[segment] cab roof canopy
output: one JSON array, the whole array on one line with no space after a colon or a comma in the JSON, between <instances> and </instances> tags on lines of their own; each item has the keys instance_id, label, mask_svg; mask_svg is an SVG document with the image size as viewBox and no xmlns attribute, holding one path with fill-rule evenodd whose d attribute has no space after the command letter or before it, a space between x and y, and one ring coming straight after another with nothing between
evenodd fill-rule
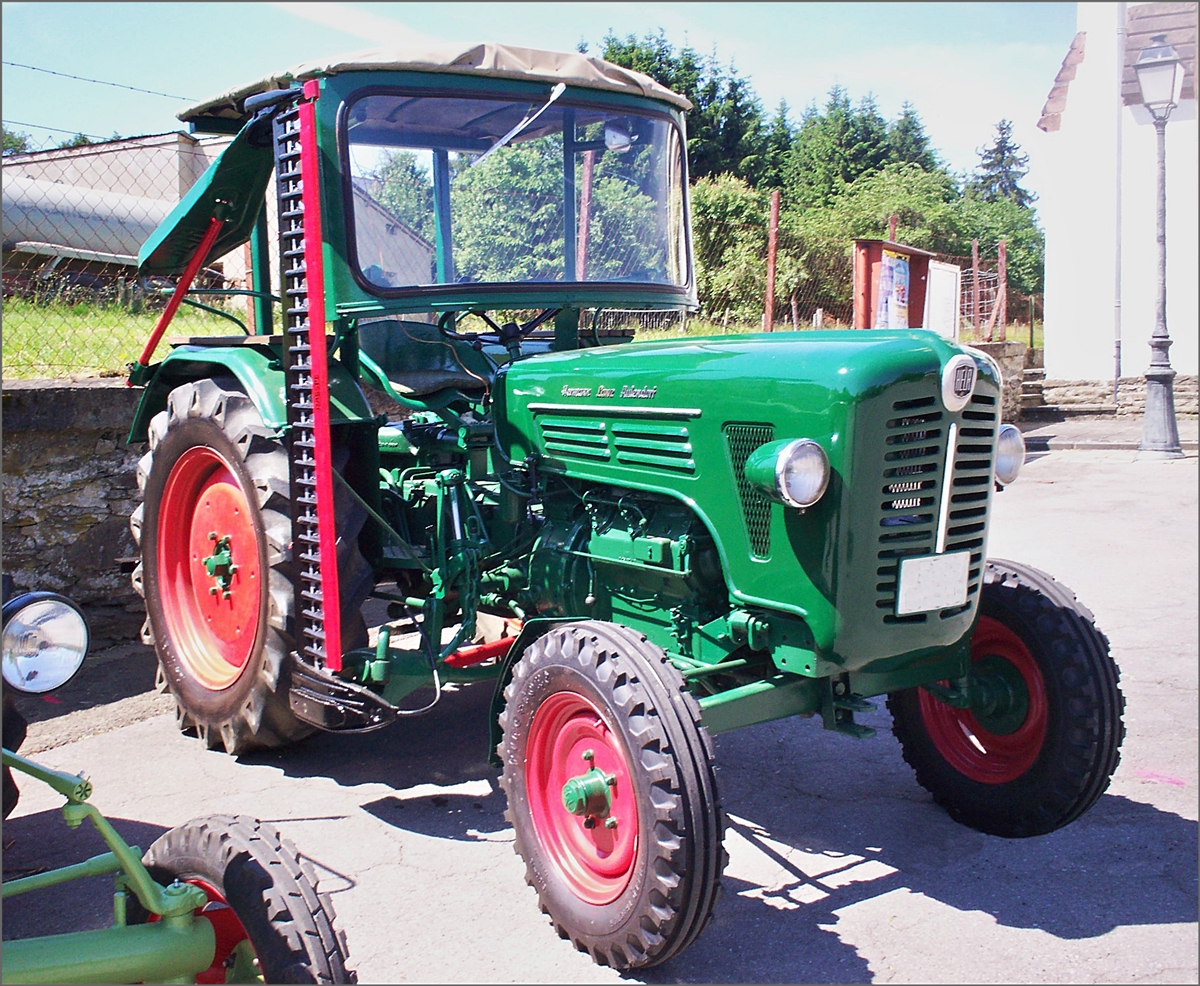
<instances>
[{"instance_id":1,"label":"cab roof canopy","mask_svg":"<svg viewBox=\"0 0 1200 986\"><path fill-rule=\"evenodd\" d=\"M487 43L463 47L450 44L426 47L376 48L331 59L305 62L285 71L228 91L179 113L177 117L199 132L235 133L250 117L244 110L245 98L275 89L284 89L313 78L354 71L420 71L539 81L638 95L662 100L686 111L693 107L688 99L668 89L646 75L578 52L564 53Z\"/></svg>"}]
</instances>

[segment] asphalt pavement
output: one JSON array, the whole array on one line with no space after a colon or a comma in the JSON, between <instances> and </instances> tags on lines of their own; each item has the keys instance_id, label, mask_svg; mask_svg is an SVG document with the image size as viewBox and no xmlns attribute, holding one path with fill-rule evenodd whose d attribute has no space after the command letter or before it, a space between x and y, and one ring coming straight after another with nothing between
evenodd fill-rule
<instances>
[{"instance_id":1,"label":"asphalt pavement","mask_svg":"<svg viewBox=\"0 0 1200 986\"><path fill-rule=\"evenodd\" d=\"M883 708L859 718L880 732L862 742L822 731L817 720L784 720L716 737L730 860L714 922L685 954L628 982L1192 982L1198 980L1197 793L1197 458L1140 462L1132 449L1061 449L1052 438L1031 450L1021 478L997 497L988 553L1038 566L1073 588L1110 639L1127 703L1122 760L1108 791L1085 817L1052 835L1017 841L986 836L955 824L916 783L901 755ZM149 692L154 666L145 649L132 646L110 654L38 712L28 744L45 764L90 775L96 804L143 850L164 829L205 813L240 812L271 820L315 863L339 913L360 982L611 982L623 979L558 939L525 883L494 770L486 764L488 685L449 689L434 712L366 736L322 735L283 752L230 759L178 734L162 697ZM50 791L26 780L18 812L4 826L6 876L35 866L79 860L100 850L93 832L67 832ZM5 904L5 938L104 925L111 911L111 880L95 879Z\"/></svg>"}]
</instances>

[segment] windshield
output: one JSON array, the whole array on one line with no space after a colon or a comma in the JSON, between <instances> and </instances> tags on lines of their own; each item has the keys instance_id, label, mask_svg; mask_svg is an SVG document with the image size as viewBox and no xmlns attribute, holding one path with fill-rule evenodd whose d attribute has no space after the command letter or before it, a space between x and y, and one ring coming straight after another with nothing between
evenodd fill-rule
<instances>
[{"instance_id":1,"label":"windshield","mask_svg":"<svg viewBox=\"0 0 1200 986\"><path fill-rule=\"evenodd\" d=\"M688 283L683 157L679 130L667 117L550 101L550 92L529 100L387 93L363 96L350 105L345 122L353 207L352 238L362 279L381 291L440 284L538 282L613 282L684 286Z\"/></svg>"}]
</instances>

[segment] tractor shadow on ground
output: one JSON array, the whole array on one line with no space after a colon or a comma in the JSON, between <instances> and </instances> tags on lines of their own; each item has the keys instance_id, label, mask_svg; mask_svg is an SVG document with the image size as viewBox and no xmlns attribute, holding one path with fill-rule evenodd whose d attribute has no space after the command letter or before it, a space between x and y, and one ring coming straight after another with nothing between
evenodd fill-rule
<instances>
[{"instance_id":1,"label":"tractor shadow on ground","mask_svg":"<svg viewBox=\"0 0 1200 986\"><path fill-rule=\"evenodd\" d=\"M142 645L126 644L90 655L74 677L51 694L43 695L14 694L16 707L29 723L45 721L76 711L99 707L130 697L154 691L157 662L153 648Z\"/></svg>"},{"instance_id":2,"label":"tractor shadow on ground","mask_svg":"<svg viewBox=\"0 0 1200 986\"><path fill-rule=\"evenodd\" d=\"M113 924L113 876L100 876L75 880L11 898L5 902L3 914L3 936L5 940L104 928ZM4 820L3 878L7 881L79 862L108 851L108 847L89 820L73 831L68 829L58 808ZM168 827L125 818L106 816L120 835L142 855Z\"/></svg>"},{"instance_id":3,"label":"tractor shadow on ground","mask_svg":"<svg viewBox=\"0 0 1200 986\"><path fill-rule=\"evenodd\" d=\"M718 779L728 820L725 843L730 858L713 922L681 956L630 978L648 982L868 982L873 975L860 942L865 921L872 941L882 948L883 936L953 937L983 913L1005 927L1042 930L1065 941L1098 937L1119 926L1197 921L1198 826L1180 816L1122 796L1106 794L1082 819L1051 835L1016 841L987 836L953 822L917 784L890 731L890 716L881 708L859 718L879 731L875 738L861 743L822 730L818 721L784 720L717 736ZM268 763L293 776L326 776L344 786L382 781L397 792L363 806L384 823L407 831L455 841L512 841L497 771L487 763L490 684L481 683L447 693L433 711L366 736L319 736L286 751L244 757L247 762Z\"/></svg>"}]
</instances>

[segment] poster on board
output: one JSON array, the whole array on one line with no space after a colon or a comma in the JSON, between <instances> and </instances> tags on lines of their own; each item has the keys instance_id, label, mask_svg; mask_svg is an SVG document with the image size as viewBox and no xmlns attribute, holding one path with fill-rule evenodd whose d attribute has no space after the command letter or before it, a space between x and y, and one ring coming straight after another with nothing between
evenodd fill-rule
<instances>
[{"instance_id":1,"label":"poster on board","mask_svg":"<svg viewBox=\"0 0 1200 986\"><path fill-rule=\"evenodd\" d=\"M954 265L931 260L928 274L923 327L951 340L957 340L959 329L959 314L961 310L961 268Z\"/></svg>"},{"instance_id":2,"label":"poster on board","mask_svg":"<svg viewBox=\"0 0 1200 986\"><path fill-rule=\"evenodd\" d=\"M876 328L908 328L909 264L907 257L902 254L884 249L882 253L879 278L878 297L878 305L874 324Z\"/></svg>"}]
</instances>

